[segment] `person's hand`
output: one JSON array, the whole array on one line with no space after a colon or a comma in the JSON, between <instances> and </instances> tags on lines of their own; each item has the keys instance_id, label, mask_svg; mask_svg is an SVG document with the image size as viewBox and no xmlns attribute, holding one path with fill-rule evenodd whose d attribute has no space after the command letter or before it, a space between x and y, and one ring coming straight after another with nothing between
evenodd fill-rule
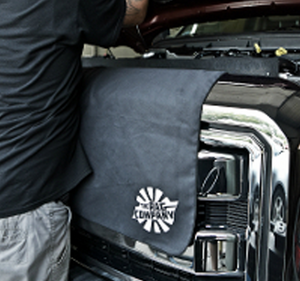
<instances>
[{"instance_id":1,"label":"person's hand","mask_svg":"<svg viewBox=\"0 0 300 281\"><path fill-rule=\"evenodd\" d=\"M147 12L148 4L148 0L126 0L126 11L124 19L123 24L126 27L138 25L144 21Z\"/></svg>"}]
</instances>

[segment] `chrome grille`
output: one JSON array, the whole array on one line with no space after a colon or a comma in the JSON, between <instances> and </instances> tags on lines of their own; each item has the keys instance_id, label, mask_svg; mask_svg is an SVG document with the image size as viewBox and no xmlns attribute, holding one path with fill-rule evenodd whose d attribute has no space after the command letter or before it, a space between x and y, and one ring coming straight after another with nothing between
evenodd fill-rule
<instances>
[{"instance_id":1,"label":"chrome grille","mask_svg":"<svg viewBox=\"0 0 300 281\"><path fill-rule=\"evenodd\" d=\"M245 232L247 227L248 219L248 204L246 200L238 200L233 202L198 202L198 209L197 224L199 229L204 227L209 228L225 229L232 230L238 232Z\"/></svg>"}]
</instances>

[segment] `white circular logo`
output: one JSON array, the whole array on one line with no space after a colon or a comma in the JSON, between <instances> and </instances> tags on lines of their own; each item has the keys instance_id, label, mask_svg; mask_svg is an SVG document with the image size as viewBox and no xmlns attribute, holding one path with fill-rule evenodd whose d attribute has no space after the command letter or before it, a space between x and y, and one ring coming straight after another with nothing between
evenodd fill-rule
<instances>
[{"instance_id":1,"label":"white circular logo","mask_svg":"<svg viewBox=\"0 0 300 281\"><path fill-rule=\"evenodd\" d=\"M133 214L132 218L142 225L144 229L148 232L152 232L153 231L158 234L168 232L175 221L175 213L178 205L178 201L170 201L168 197L163 197L163 192L159 189L151 187L146 187L148 188L143 188L139 191L139 195L137 195L136 200L139 205L134 208Z\"/></svg>"}]
</instances>

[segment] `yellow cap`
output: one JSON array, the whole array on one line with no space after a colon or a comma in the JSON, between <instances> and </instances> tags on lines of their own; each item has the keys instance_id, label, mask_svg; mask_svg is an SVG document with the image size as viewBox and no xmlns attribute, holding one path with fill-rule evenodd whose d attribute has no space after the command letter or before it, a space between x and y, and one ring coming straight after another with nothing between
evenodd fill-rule
<instances>
[{"instance_id":1,"label":"yellow cap","mask_svg":"<svg viewBox=\"0 0 300 281\"><path fill-rule=\"evenodd\" d=\"M287 54L288 52L285 48L281 47L275 51L276 56L281 56Z\"/></svg>"},{"instance_id":2,"label":"yellow cap","mask_svg":"<svg viewBox=\"0 0 300 281\"><path fill-rule=\"evenodd\" d=\"M254 47L257 54L261 53L262 50L261 49L258 43L254 43Z\"/></svg>"}]
</instances>

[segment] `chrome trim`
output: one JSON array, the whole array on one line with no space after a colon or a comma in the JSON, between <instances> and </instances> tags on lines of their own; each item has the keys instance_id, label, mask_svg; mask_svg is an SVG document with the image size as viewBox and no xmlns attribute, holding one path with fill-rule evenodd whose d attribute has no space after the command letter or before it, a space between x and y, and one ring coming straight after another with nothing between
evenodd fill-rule
<instances>
[{"instance_id":1,"label":"chrome trim","mask_svg":"<svg viewBox=\"0 0 300 281\"><path fill-rule=\"evenodd\" d=\"M209 241L215 240L222 241L226 241L233 242L237 239L235 234L223 231L217 231L219 232L211 231L212 230L208 231L204 230L205 231L201 231L197 232L196 236L196 240L197 238Z\"/></svg>"},{"instance_id":2,"label":"chrome trim","mask_svg":"<svg viewBox=\"0 0 300 281\"><path fill-rule=\"evenodd\" d=\"M241 182L238 182L237 177L232 177L231 175L236 172L236 166L239 162L240 170L238 175L239 179L243 177L242 161L241 157L236 156L229 153L214 152L207 150L201 150L198 154L198 160L204 165L209 162L213 161L212 166L209 172L205 176L202 180L199 173L199 186L198 195L203 201L203 197L208 200L215 200L216 198L233 199L237 197L241 192ZM223 170L226 187L223 185L218 188L217 183L221 178L221 173Z\"/></svg>"},{"instance_id":3,"label":"chrome trim","mask_svg":"<svg viewBox=\"0 0 300 281\"><path fill-rule=\"evenodd\" d=\"M195 257L194 264L194 268L196 272L216 273L216 272L237 272L237 243L238 239L237 235L229 232L223 231L207 231L203 230L198 232L195 237L194 249ZM219 264L221 260L225 264L221 266L226 268L226 270L223 269L219 271ZM225 250L221 248L227 248ZM207 267L210 266L210 268Z\"/></svg>"},{"instance_id":4,"label":"chrome trim","mask_svg":"<svg viewBox=\"0 0 300 281\"><path fill-rule=\"evenodd\" d=\"M247 254L246 259L247 261L250 244L256 249L256 244L260 245L264 234L260 230L261 222L264 216L262 212L262 199L260 202L259 213L258 217L252 216L256 218L254 225L254 229L251 229L250 224L251 213L254 213L251 208L254 204L255 187L260 187L264 186L262 171L265 170L264 165L265 151L264 144L255 136L255 132L243 132L229 131L228 128L224 128L224 130L211 128L210 130L201 130L201 141L214 147L218 146L236 148L243 148L249 151L249 160L248 181L249 185L248 202L248 212L249 216L248 221L248 229L246 235L248 237L247 246ZM260 251L257 248L256 255L256 277L262 271L260 266L264 267L263 263L267 258L265 255L266 251ZM222 198L214 200L231 200L233 199ZM262 191L265 188L261 188ZM237 262L243 262L242 260ZM267 280L266 278L261 280Z\"/></svg>"},{"instance_id":5,"label":"chrome trim","mask_svg":"<svg viewBox=\"0 0 300 281\"><path fill-rule=\"evenodd\" d=\"M201 131L201 141L214 146L231 147L238 147L247 149L250 155L249 172L249 216L247 250L247 258L249 258L249 251L250 247L255 248L256 280L268 280L268 268L270 261L269 250L282 258L284 257L285 248L277 249L275 240L280 238L281 244L285 242L286 236L286 227L288 212L288 203L289 165L290 153L288 140L277 124L269 117L265 114L257 110L226 107L208 105L204 105L201 121L209 123L209 129ZM280 197L285 203L281 206L283 214L282 221L272 221L272 211L276 210L273 200L276 201L275 195L280 193ZM258 211L258 219L254 228L250 229L250 217L256 218L255 211ZM260 196L258 206L255 197L256 187L259 187L258 193ZM275 220L277 220L281 216L276 216ZM280 233L275 233L278 228Z\"/></svg>"},{"instance_id":6,"label":"chrome trim","mask_svg":"<svg viewBox=\"0 0 300 281\"><path fill-rule=\"evenodd\" d=\"M262 134L265 138L271 145L273 148L275 153L281 152L285 149L289 149L289 144L287 138L277 124L269 117L264 113L258 110L229 107L208 105L204 104L201 119L201 121L223 125L229 125L238 127L251 128L260 134ZM279 145L281 147L276 147Z\"/></svg>"}]
</instances>

